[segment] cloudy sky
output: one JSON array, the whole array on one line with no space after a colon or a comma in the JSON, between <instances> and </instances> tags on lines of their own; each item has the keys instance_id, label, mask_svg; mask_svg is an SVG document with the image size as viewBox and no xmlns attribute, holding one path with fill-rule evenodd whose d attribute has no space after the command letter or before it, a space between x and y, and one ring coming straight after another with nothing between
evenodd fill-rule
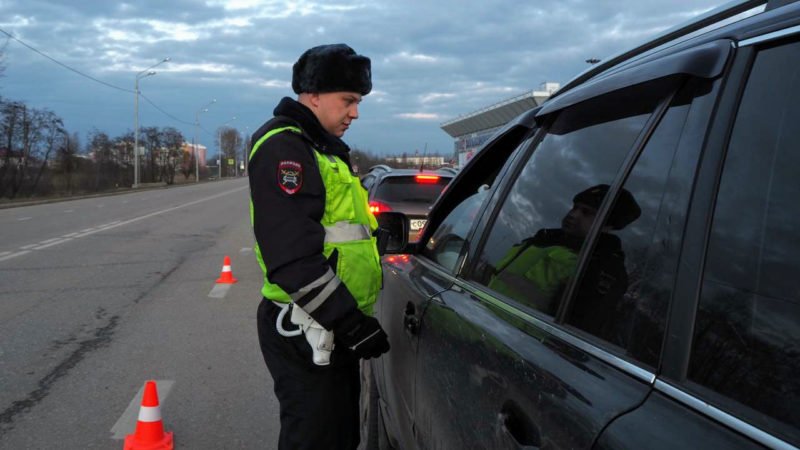
<instances>
[{"instance_id":1,"label":"cloudy sky","mask_svg":"<svg viewBox=\"0 0 800 450\"><path fill-rule=\"evenodd\" d=\"M539 87L545 81L565 83L588 67L585 59L611 56L651 36L724 3L720 0L559 0L496 1L450 0L397 1L385 0L315 1L248 0L72 1L0 0L0 29L75 71L69 70L0 32L5 70L0 78L0 97L27 102L30 106L50 109L63 118L69 132L78 132L85 143L86 133L95 128L114 137L134 128L134 81L137 73L169 56L172 60L155 68L157 74L140 80L139 122L143 126L174 126L191 141L196 115L199 119L198 141L214 149L215 129L236 117L229 125L250 134L271 116L272 109L282 96L291 96L291 66L303 51L315 45L344 42L372 60L373 90L360 105L361 117L344 136L350 146L382 154L421 151L452 154L453 141L439 126L444 121ZM218 100L205 114L197 112L214 99Z\"/></svg>"}]
</instances>

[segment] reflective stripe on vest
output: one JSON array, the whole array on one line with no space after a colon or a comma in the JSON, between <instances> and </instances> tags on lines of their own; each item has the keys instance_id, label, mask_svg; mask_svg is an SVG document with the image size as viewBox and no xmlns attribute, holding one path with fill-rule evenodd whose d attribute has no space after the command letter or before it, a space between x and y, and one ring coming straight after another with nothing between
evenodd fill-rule
<instances>
[{"instance_id":1,"label":"reflective stripe on vest","mask_svg":"<svg viewBox=\"0 0 800 450\"><path fill-rule=\"evenodd\" d=\"M300 299L306 295L314 289L327 283L330 283L336 276L332 269L328 267L328 270L322 276L301 288L297 291L290 294L291 299L295 301Z\"/></svg>"},{"instance_id":2,"label":"reflective stripe on vest","mask_svg":"<svg viewBox=\"0 0 800 450\"><path fill-rule=\"evenodd\" d=\"M350 223L346 221L336 223L332 226L325 227L325 243L337 243L369 239L371 236L367 225L354 223Z\"/></svg>"},{"instance_id":3,"label":"reflective stripe on vest","mask_svg":"<svg viewBox=\"0 0 800 450\"><path fill-rule=\"evenodd\" d=\"M280 132L288 130L294 132L298 134L303 134L299 128L292 126L287 126L285 127L277 128L269 131L263 136L254 144L248 157L248 161L252 158L255 153L262 143L274 135Z\"/></svg>"}]
</instances>

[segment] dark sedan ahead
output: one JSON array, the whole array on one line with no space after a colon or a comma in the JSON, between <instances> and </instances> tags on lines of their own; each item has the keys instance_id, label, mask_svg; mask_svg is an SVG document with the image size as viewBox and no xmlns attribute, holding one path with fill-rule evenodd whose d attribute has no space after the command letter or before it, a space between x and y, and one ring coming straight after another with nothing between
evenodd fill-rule
<instances>
[{"instance_id":1,"label":"dark sedan ahead","mask_svg":"<svg viewBox=\"0 0 800 450\"><path fill-rule=\"evenodd\" d=\"M417 242L418 234L427 222L427 215L431 206L436 200L455 174L455 170L449 168L434 170L396 169L383 165L372 167L369 173L362 177L362 184L368 192L369 203L371 212L376 215L387 212L399 212L404 214L408 221L408 236L409 242Z\"/></svg>"}]
</instances>

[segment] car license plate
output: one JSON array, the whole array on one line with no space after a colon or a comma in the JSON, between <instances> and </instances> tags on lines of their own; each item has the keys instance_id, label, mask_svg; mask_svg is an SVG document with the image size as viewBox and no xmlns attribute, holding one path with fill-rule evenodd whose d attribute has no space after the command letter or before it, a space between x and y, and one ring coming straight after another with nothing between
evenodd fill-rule
<instances>
[{"instance_id":1,"label":"car license plate","mask_svg":"<svg viewBox=\"0 0 800 450\"><path fill-rule=\"evenodd\" d=\"M427 220L425 219L413 219L411 220L410 221L410 230L415 231L419 230L420 229L426 224Z\"/></svg>"}]
</instances>

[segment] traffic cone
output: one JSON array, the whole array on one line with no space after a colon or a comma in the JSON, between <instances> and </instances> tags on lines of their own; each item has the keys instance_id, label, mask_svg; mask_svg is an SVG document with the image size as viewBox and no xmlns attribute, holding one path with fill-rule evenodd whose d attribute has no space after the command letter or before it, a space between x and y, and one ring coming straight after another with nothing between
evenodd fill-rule
<instances>
[{"instance_id":1,"label":"traffic cone","mask_svg":"<svg viewBox=\"0 0 800 450\"><path fill-rule=\"evenodd\" d=\"M225 284L236 283L238 280L234 278L232 274L231 267L230 258L226 255L225 255L222 269L220 277L216 281L217 284L223 283Z\"/></svg>"},{"instance_id":2,"label":"traffic cone","mask_svg":"<svg viewBox=\"0 0 800 450\"><path fill-rule=\"evenodd\" d=\"M164 431L161 415L156 385L155 381L147 381L145 387L144 393L136 427L134 434L127 434L124 445L124 450L173 450L173 433Z\"/></svg>"}]
</instances>

